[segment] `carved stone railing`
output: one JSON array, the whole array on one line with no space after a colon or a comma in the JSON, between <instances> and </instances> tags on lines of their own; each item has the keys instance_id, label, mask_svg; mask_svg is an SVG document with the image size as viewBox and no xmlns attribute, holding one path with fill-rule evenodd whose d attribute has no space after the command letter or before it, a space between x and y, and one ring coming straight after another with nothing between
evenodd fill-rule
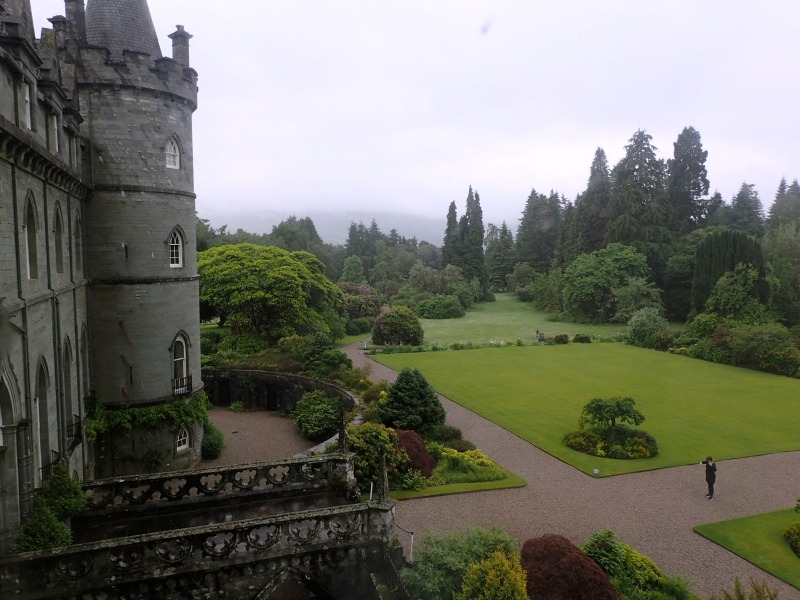
<instances>
[{"instance_id":1,"label":"carved stone railing","mask_svg":"<svg viewBox=\"0 0 800 600\"><path fill-rule=\"evenodd\" d=\"M188 471L170 472L100 480L83 485L87 500L87 511L107 511L138 506L150 507L162 503L181 501L199 501L213 497L241 495L281 495L315 493L325 490L339 490L344 495L353 495L355 488L353 454L331 454L314 457L305 457L266 462L208 468Z\"/></svg>"},{"instance_id":2,"label":"carved stone railing","mask_svg":"<svg viewBox=\"0 0 800 600\"><path fill-rule=\"evenodd\" d=\"M357 548L373 543L387 545L394 535L394 502L382 503L362 503L318 510L302 511L286 514L121 538L88 544L75 545L51 551L29 552L0 559L0 591L4 597L25 599L74 597L86 591L182 574L214 571L228 567L259 563L278 558L288 558L316 552Z\"/></svg>"}]
</instances>

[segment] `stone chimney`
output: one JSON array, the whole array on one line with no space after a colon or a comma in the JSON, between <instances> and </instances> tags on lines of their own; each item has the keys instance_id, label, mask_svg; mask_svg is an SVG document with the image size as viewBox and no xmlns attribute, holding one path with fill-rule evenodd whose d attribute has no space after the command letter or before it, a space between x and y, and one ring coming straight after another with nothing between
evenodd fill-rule
<instances>
[{"instance_id":1,"label":"stone chimney","mask_svg":"<svg viewBox=\"0 0 800 600\"><path fill-rule=\"evenodd\" d=\"M190 64L189 41L193 36L185 31L183 25L176 25L176 31L168 36L173 41L172 50L172 58L177 62L186 68L190 68Z\"/></svg>"}]
</instances>

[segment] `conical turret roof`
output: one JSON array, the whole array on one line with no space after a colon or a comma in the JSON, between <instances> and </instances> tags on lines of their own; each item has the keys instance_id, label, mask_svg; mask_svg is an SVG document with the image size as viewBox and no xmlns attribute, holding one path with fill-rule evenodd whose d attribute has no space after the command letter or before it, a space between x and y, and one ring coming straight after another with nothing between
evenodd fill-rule
<instances>
[{"instance_id":1,"label":"conical turret roof","mask_svg":"<svg viewBox=\"0 0 800 600\"><path fill-rule=\"evenodd\" d=\"M121 58L123 50L138 52L148 54L154 59L162 56L155 30L146 0L88 0L86 8L86 29L87 41L90 45L108 48L113 57Z\"/></svg>"}]
</instances>

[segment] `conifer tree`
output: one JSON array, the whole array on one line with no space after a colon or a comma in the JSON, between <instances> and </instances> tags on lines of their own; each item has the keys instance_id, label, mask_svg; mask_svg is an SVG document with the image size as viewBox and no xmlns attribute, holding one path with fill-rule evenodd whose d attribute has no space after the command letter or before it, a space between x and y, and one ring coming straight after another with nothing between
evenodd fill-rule
<instances>
[{"instance_id":1,"label":"conifer tree","mask_svg":"<svg viewBox=\"0 0 800 600\"><path fill-rule=\"evenodd\" d=\"M674 144L674 154L667 164L668 174L667 189L670 218L670 228L675 232L687 232L699 225L704 213L704 204L703 197L708 194L709 184L705 165L708 153L703 148L699 132L692 127L685 127Z\"/></svg>"},{"instance_id":2,"label":"conifer tree","mask_svg":"<svg viewBox=\"0 0 800 600\"><path fill-rule=\"evenodd\" d=\"M607 158L603 149L598 146L590 170L590 174L586 189L576 200L575 206L576 212L575 218L577 235L575 241L581 245L575 248L578 254L595 251L603 247L609 223L609 206L611 190L611 182Z\"/></svg>"},{"instance_id":3,"label":"conifer tree","mask_svg":"<svg viewBox=\"0 0 800 600\"><path fill-rule=\"evenodd\" d=\"M562 214L562 207L565 202L557 192L553 191L547 196L538 193L533 188L526 202L517 232L517 256L520 261L529 263L538 272L546 272L550 267L553 261L560 233Z\"/></svg>"},{"instance_id":4,"label":"conifer tree","mask_svg":"<svg viewBox=\"0 0 800 600\"><path fill-rule=\"evenodd\" d=\"M490 291L506 291L508 283L508 276L513 272L516 261L513 236L504 221L499 229L492 224L487 225L488 232L485 245L485 252L486 268Z\"/></svg>"},{"instance_id":5,"label":"conifer tree","mask_svg":"<svg viewBox=\"0 0 800 600\"><path fill-rule=\"evenodd\" d=\"M450 264L458 266L461 253L460 233L456 205L455 201L452 201L449 206L447 217L446 226L442 251L442 260L445 265Z\"/></svg>"},{"instance_id":6,"label":"conifer tree","mask_svg":"<svg viewBox=\"0 0 800 600\"><path fill-rule=\"evenodd\" d=\"M789 187L785 178L782 178L773 203L769 211L768 226L774 228L787 224L800 223L800 186L796 178Z\"/></svg>"},{"instance_id":7,"label":"conifer tree","mask_svg":"<svg viewBox=\"0 0 800 600\"><path fill-rule=\"evenodd\" d=\"M735 229L742 231L748 234L757 236L761 234L763 230L763 208L757 192L753 184L743 183L739 191L733 199L728 211L730 226Z\"/></svg>"}]
</instances>

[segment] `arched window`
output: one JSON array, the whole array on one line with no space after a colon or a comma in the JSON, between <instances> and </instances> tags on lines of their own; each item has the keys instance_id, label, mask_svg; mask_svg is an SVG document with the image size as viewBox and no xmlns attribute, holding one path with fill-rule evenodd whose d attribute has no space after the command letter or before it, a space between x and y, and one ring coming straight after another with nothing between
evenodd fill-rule
<instances>
[{"instance_id":1,"label":"arched window","mask_svg":"<svg viewBox=\"0 0 800 600\"><path fill-rule=\"evenodd\" d=\"M173 373L172 384L173 396L183 395L191 392L191 378L188 374L187 353L187 344L186 339L182 334L177 337L173 343L172 350Z\"/></svg>"},{"instance_id":2,"label":"arched window","mask_svg":"<svg viewBox=\"0 0 800 600\"><path fill-rule=\"evenodd\" d=\"M74 235L75 241L75 265L77 270L82 270L82 231L80 218L76 216L75 223Z\"/></svg>"},{"instance_id":3,"label":"arched window","mask_svg":"<svg viewBox=\"0 0 800 600\"><path fill-rule=\"evenodd\" d=\"M165 149L166 167L170 169L180 169L180 149L176 140L171 138L167 142Z\"/></svg>"},{"instance_id":4,"label":"arched window","mask_svg":"<svg viewBox=\"0 0 800 600\"><path fill-rule=\"evenodd\" d=\"M26 211L25 221L26 237L27 269L28 279L34 279L38 278L37 243L37 235L38 225L35 205L31 196L29 199Z\"/></svg>"},{"instance_id":5,"label":"arched window","mask_svg":"<svg viewBox=\"0 0 800 600\"><path fill-rule=\"evenodd\" d=\"M176 452L180 452L186 450L190 447L190 434L187 428L183 427L176 435L176 439L175 446Z\"/></svg>"},{"instance_id":6,"label":"arched window","mask_svg":"<svg viewBox=\"0 0 800 600\"><path fill-rule=\"evenodd\" d=\"M171 268L178 268L183 266L183 240L180 233L177 229L172 231L168 242L169 250L169 263Z\"/></svg>"},{"instance_id":7,"label":"arched window","mask_svg":"<svg viewBox=\"0 0 800 600\"><path fill-rule=\"evenodd\" d=\"M57 206L55 213L54 224L55 265L55 269L57 273L64 273L63 235L63 227L61 215L61 212Z\"/></svg>"}]
</instances>

